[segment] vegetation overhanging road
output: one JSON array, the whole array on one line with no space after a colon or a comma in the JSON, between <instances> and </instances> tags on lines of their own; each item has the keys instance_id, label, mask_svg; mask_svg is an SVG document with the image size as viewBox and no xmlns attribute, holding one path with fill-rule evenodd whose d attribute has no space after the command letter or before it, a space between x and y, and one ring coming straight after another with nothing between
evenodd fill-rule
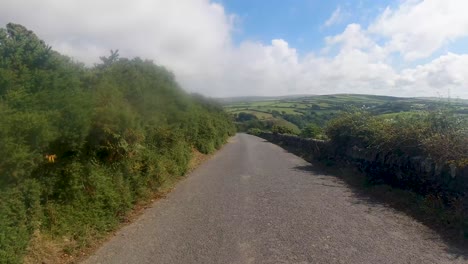
<instances>
[{"instance_id":1,"label":"vegetation overhanging road","mask_svg":"<svg viewBox=\"0 0 468 264\"><path fill-rule=\"evenodd\" d=\"M380 205L359 199L345 184L335 177L321 173L314 166L274 145L256 137L239 133L225 147L182 182L164 199L157 202L134 223L125 227L84 263L466 263L466 259L451 252L450 248L441 241L435 233L406 215Z\"/></svg>"}]
</instances>

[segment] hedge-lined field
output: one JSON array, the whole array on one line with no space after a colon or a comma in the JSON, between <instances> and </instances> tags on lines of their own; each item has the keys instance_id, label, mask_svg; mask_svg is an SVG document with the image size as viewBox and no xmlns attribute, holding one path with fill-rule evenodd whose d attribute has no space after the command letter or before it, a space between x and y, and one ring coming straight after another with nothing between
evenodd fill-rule
<instances>
[{"instance_id":1,"label":"hedge-lined field","mask_svg":"<svg viewBox=\"0 0 468 264\"><path fill-rule=\"evenodd\" d=\"M71 253L116 227L137 201L147 198L166 182L185 174L194 148L203 153L209 153L220 147L235 129L228 115L216 104L204 98L187 94L178 86L172 73L150 61L119 58L118 53L113 51L109 57L102 57L102 62L90 69L54 51L30 31L20 25L8 24L5 29L0 29L0 263L15 263L22 262L29 246L38 246L30 241L44 240L65 246L64 251Z\"/></svg>"},{"instance_id":2,"label":"hedge-lined field","mask_svg":"<svg viewBox=\"0 0 468 264\"><path fill-rule=\"evenodd\" d=\"M431 98L405 98L386 96L369 95L347 94L337 94L335 95L299 96L283 97L261 98L239 98L223 99L225 109L236 117L239 130L246 131L251 128L256 128L263 129L267 126L271 132L271 127L267 124L274 120L281 120L286 121L296 126L296 130L303 130L312 123L317 126L323 127L329 121L337 117L343 111L347 111L351 108L361 108L375 115L399 115L403 113L410 113L416 111L432 111L439 108L442 105L450 104L457 115L468 115L468 100L459 98L455 99ZM252 117L247 119L245 115L249 115ZM291 128L291 124L287 127Z\"/></svg>"}]
</instances>

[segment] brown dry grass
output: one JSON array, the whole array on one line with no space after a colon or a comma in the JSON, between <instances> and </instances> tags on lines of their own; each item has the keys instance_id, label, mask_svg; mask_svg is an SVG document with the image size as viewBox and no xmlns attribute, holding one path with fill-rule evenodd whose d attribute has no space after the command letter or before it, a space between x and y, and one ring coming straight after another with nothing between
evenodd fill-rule
<instances>
[{"instance_id":1,"label":"brown dry grass","mask_svg":"<svg viewBox=\"0 0 468 264\"><path fill-rule=\"evenodd\" d=\"M46 264L53 264L72 263L77 256L66 253L67 248L76 248L76 241L64 237L60 239L54 238L42 233L38 230L36 230L33 236L27 249L28 253L24 259L24 264L35 264L39 263ZM84 254L81 252L77 252L77 254Z\"/></svg>"}]
</instances>

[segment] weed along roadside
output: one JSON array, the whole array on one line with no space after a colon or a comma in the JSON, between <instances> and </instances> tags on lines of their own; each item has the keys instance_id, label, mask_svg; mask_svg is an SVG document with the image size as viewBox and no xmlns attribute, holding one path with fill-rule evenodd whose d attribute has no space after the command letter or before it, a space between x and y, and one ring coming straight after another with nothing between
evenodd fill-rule
<instances>
[{"instance_id":1,"label":"weed along roadside","mask_svg":"<svg viewBox=\"0 0 468 264\"><path fill-rule=\"evenodd\" d=\"M438 231L445 232L444 236L465 244L468 237L466 197L468 170L467 165L456 167L451 164L439 165L434 160L420 156L416 157L405 155L395 155L389 154L385 155L351 145L346 148L341 145L336 145L336 142L301 138L297 136L262 132L255 135L281 146L297 155L314 162L319 161L330 170L335 172L339 170L342 179L360 192L391 205L415 217ZM353 171L354 167L359 171Z\"/></svg>"},{"instance_id":2,"label":"weed along roadside","mask_svg":"<svg viewBox=\"0 0 468 264\"><path fill-rule=\"evenodd\" d=\"M67 237L62 240L58 240L43 234L38 231L34 233L27 249L26 255L24 258L24 263L73 263L77 263L91 254L101 245L110 239L118 230L134 221L150 207L160 199L164 199L168 193L172 191L175 186L178 182L183 180L194 170L205 161L211 157L211 154L204 154L194 149L189 164L186 174L181 176L169 178L155 191L146 197L136 202L121 218L119 223L110 230L95 237L90 239L86 246L73 249L73 251L69 250L70 246L74 246L74 241L70 241Z\"/></svg>"},{"instance_id":3,"label":"weed along roadside","mask_svg":"<svg viewBox=\"0 0 468 264\"><path fill-rule=\"evenodd\" d=\"M165 199L168 194L176 188L178 183L189 177L191 173L201 165L212 157L217 151L208 154L204 154L193 148L192 153L193 153L188 166L187 172L181 176L172 178L160 186L160 189L147 198L143 200L138 201L128 213L123 221L111 231L104 235L101 239L93 241L86 247L81 249L73 254L67 254L59 251L52 255L55 258L46 263L79 263L87 258L88 256L93 254L99 247L105 243L115 235L115 233L124 227L131 224L139 218L149 208L161 199ZM33 258L35 250L30 250L28 255L26 256L25 263L37 263L37 259L44 259L45 255L38 255L37 257Z\"/></svg>"}]
</instances>

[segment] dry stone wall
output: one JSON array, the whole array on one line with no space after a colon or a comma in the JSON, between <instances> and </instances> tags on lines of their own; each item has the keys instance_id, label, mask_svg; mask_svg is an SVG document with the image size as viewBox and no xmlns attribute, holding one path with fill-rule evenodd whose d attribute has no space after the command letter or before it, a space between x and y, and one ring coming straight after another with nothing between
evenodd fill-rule
<instances>
[{"instance_id":1,"label":"dry stone wall","mask_svg":"<svg viewBox=\"0 0 468 264\"><path fill-rule=\"evenodd\" d=\"M393 153L381 153L362 148L354 147L347 149L335 145L331 142L311 139L306 139L295 136L269 133L261 133L258 136L289 149L309 159L323 160L345 161L355 165L367 174L370 180L376 183L385 183L395 187L412 190L422 195L426 195L430 194L439 196L449 204L455 198L461 198L466 201L468 186L468 167L458 168L453 165L440 165L436 163L428 157L415 157L400 155Z\"/></svg>"}]
</instances>

